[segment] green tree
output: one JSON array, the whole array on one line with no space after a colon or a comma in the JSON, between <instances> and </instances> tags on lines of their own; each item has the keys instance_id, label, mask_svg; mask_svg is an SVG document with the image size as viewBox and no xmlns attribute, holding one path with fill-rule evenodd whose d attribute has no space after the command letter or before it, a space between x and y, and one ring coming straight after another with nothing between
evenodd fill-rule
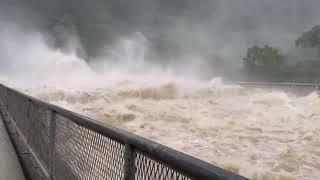
<instances>
[{"instance_id":1,"label":"green tree","mask_svg":"<svg viewBox=\"0 0 320 180\"><path fill-rule=\"evenodd\" d=\"M247 52L246 56L243 60L246 69L252 72L263 74L267 75L267 74L271 75L280 71L284 68L284 55L282 55L279 49L271 47L267 45L263 46L265 47L254 46L248 49Z\"/></svg>"},{"instance_id":2,"label":"green tree","mask_svg":"<svg viewBox=\"0 0 320 180\"><path fill-rule=\"evenodd\" d=\"M299 62L296 65L293 69L294 73L300 76L302 76L306 78L312 78L319 77L320 75L319 68L320 70L320 25L316 25L318 26L314 26L311 30L305 32L295 41L296 47L305 48L316 48L318 53L312 57L310 57L303 59Z\"/></svg>"},{"instance_id":3,"label":"green tree","mask_svg":"<svg viewBox=\"0 0 320 180\"><path fill-rule=\"evenodd\" d=\"M311 30L304 32L295 42L295 43L297 47L306 48L320 48L320 25L316 26L314 26Z\"/></svg>"}]
</instances>

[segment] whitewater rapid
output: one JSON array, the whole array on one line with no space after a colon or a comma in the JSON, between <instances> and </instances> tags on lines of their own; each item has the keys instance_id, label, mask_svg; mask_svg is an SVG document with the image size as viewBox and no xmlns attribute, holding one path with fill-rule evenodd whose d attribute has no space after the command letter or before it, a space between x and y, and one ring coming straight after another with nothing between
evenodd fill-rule
<instances>
[{"instance_id":1,"label":"whitewater rapid","mask_svg":"<svg viewBox=\"0 0 320 180\"><path fill-rule=\"evenodd\" d=\"M315 180L320 178L320 98L315 92L307 96L301 97L279 91L268 91L260 89L247 89L237 85L226 85L218 78L206 83L174 80L160 83L151 83L135 81L131 79L120 80L98 88L91 87L87 89L69 89L46 86L34 88L22 89L26 92L45 101L58 105L108 124L121 128L201 159L252 179L266 180L273 179L283 180L300 179L304 180L311 179Z\"/></svg>"},{"instance_id":2,"label":"whitewater rapid","mask_svg":"<svg viewBox=\"0 0 320 180\"><path fill-rule=\"evenodd\" d=\"M185 58L190 60L164 68L145 59L145 54L148 50L148 43L141 33L127 39L121 39L110 52L103 56L101 60L90 64L72 54L65 54L47 47L45 39L40 33L28 34L22 31L8 30L0 33L3 39L0 43L1 48L6 64L0 73L0 82L4 84L46 101L142 136L239 174L255 180L316 180L320 179L320 98L315 92L305 96L299 96L281 91L258 89L250 89L235 85L227 85L219 77L207 82L197 80L197 74L202 72L201 58L187 53Z\"/></svg>"}]
</instances>

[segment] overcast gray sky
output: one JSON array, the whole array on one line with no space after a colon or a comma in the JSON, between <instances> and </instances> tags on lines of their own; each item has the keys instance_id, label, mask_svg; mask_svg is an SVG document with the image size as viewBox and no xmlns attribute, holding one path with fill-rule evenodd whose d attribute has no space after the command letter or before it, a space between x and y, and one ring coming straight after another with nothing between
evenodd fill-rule
<instances>
[{"instance_id":1,"label":"overcast gray sky","mask_svg":"<svg viewBox=\"0 0 320 180\"><path fill-rule=\"evenodd\" d=\"M281 48L285 51L294 46L294 40L304 31L320 23L320 0L314 0L202 0L196 1L190 0L66 0L0 0L0 31L6 28L7 23L15 24L15 28L21 28L23 32L34 31L40 32L48 36L52 35L52 25L67 14L76 28L77 34L81 40L82 45L88 55L93 57L102 56L108 44L112 44L117 37L126 36L136 32L142 32L151 43L152 49L157 56L161 56L161 61L182 56L187 53L191 53L206 57L217 57L237 65L241 64L241 58L246 54L246 48L255 44L260 45L268 44Z\"/></svg>"}]
</instances>

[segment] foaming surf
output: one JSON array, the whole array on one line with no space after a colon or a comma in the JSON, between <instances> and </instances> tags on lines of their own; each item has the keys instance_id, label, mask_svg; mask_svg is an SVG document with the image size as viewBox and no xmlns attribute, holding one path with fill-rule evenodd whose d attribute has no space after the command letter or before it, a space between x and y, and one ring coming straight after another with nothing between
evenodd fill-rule
<instances>
[{"instance_id":1,"label":"foaming surf","mask_svg":"<svg viewBox=\"0 0 320 180\"><path fill-rule=\"evenodd\" d=\"M152 67L142 72L137 72L137 69L146 69L143 61L139 61L139 67L134 67L133 71L126 69L123 64L98 73L91 69L86 62L72 55L66 55L58 51L53 51L43 46L37 46L37 41L32 40L33 46L23 46L23 52L30 54L27 47L38 47L32 49L36 56L25 56L31 67L24 69L24 73L29 75L25 77L18 77L1 75L1 82L48 102L58 105L108 124L124 129L168 146L229 170L255 180L267 180L276 179L281 180L310 179L317 180L320 176L320 99L316 93L312 93L307 96L300 97L281 91L271 91L260 89L249 89L236 85L225 84L221 78L215 78L208 82L202 81L185 76L178 76L171 70L163 71ZM128 52L134 52L134 45L128 41L123 41ZM127 56L126 61L133 62L136 57Z\"/></svg>"},{"instance_id":2,"label":"foaming surf","mask_svg":"<svg viewBox=\"0 0 320 180\"><path fill-rule=\"evenodd\" d=\"M86 90L57 88L53 89L46 87L39 89L29 89L27 92L38 98L112 125L124 129L204 160L249 178L258 180L273 179L285 180L292 179L317 179L320 175L320 100L316 92L302 98L279 91L267 91L259 89L249 89L236 85L225 85L220 78L216 78L209 82L196 82L189 84L190 82L175 80L147 84L133 78L120 80L109 84L104 87L92 88Z\"/></svg>"}]
</instances>

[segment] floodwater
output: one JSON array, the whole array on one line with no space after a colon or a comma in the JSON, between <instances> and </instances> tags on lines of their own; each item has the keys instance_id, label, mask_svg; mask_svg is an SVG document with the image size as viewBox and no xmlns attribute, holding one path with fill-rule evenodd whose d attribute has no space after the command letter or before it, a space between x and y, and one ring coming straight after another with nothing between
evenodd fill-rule
<instances>
[{"instance_id":1,"label":"floodwater","mask_svg":"<svg viewBox=\"0 0 320 180\"><path fill-rule=\"evenodd\" d=\"M320 98L315 92L305 96L298 96L280 91L274 91L259 89L249 89L236 85L227 85L219 78L214 78L210 81L204 82L163 73L151 73L145 72L138 75L114 71L102 75L98 75L90 70L85 63L73 57L65 57L60 61L43 61L48 63L33 63L33 69L26 79L19 79L21 83L13 82L12 78L0 77L2 82L43 100L52 103L142 136L239 174L255 180L293 180L297 179L306 180L320 180ZM52 59L61 59L60 54L52 56Z\"/></svg>"},{"instance_id":2,"label":"floodwater","mask_svg":"<svg viewBox=\"0 0 320 180\"><path fill-rule=\"evenodd\" d=\"M176 80L153 83L134 81L136 80L128 78L123 80L115 81L104 87L83 89L71 89L53 88L46 86L34 89L24 89L28 93L48 102L55 104L114 126L124 129L188 154L252 179L267 180L276 179L280 180L309 179L319 179L320 175L320 97L315 93L301 97L279 91L268 91L260 89L248 89L235 85L226 85L220 78L204 83L180 80Z\"/></svg>"}]
</instances>

